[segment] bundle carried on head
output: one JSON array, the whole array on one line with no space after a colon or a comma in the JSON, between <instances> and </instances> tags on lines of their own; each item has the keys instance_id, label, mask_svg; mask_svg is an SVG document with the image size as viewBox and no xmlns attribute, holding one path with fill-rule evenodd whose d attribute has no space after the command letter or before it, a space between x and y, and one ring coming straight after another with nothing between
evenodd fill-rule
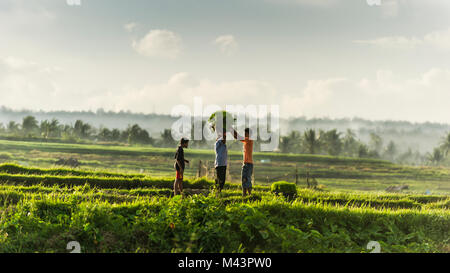
<instances>
[{"instance_id":1,"label":"bundle carried on head","mask_svg":"<svg viewBox=\"0 0 450 273\"><path fill-rule=\"evenodd\" d=\"M234 118L233 114L230 113L225 111L216 111L216 112L212 114L208 120L209 126L210 124L211 129L217 133L222 133L226 131L230 131L230 130L233 126L236 120L236 118Z\"/></svg>"}]
</instances>

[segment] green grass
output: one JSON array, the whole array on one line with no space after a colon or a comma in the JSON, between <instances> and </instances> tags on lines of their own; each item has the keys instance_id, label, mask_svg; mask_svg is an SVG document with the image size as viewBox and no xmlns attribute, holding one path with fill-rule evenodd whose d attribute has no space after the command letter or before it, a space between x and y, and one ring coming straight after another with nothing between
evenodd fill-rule
<instances>
[{"instance_id":1,"label":"green grass","mask_svg":"<svg viewBox=\"0 0 450 273\"><path fill-rule=\"evenodd\" d=\"M176 147L172 148L159 148L144 146L115 146L103 145L81 144L46 143L0 140L0 149L5 151L10 150L24 150L28 151L37 150L47 152L61 152L85 154L129 155L136 156L142 155L149 156L155 155L160 156L167 156L172 157ZM337 157L321 155L282 154L263 152L255 152L253 157L257 160L262 159L269 159L278 161L311 162L325 162L331 164L344 163L348 164L361 163L366 163L384 165L392 164L386 161L371 159L359 159L343 157ZM206 156L214 156L213 150L189 150L189 155L193 158L202 158ZM229 155L231 159L242 159L242 154L238 151L229 151Z\"/></svg>"},{"instance_id":2,"label":"green grass","mask_svg":"<svg viewBox=\"0 0 450 273\"><path fill-rule=\"evenodd\" d=\"M214 194L212 171L208 176L196 178L196 167L199 161L212 163L214 156L212 151L186 149L186 157L192 161L186 171L183 198L173 196L173 149L139 147L0 141L0 175L0 252L66 252L67 242L80 241L82 252L369 252L366 246L369 241L379 241L382 252L450 252L450 170L443 168L399 166L385 161L306 155L292 155L269 153L255 153L255 183L252 196L243 197L240 186L241 152L230 151L230 179L221 195ZM271 184L278 181L294 182L295 168L298 167L297 196L287 198L271 193ZM75 157L84 164L74 169L54 165L54 160L61 158ZM319 183L319 190L306 189L305 174L307 170ZM409 184L409 189L401 193L387 193L383 190L389 186ZM259 159L270 159L271 163L261 163ZM432 194L424 194L427 189Z\"/></svg>"},{"instance_id":3,"label":"green grass","mask_svg":"<svg viewBox=\"0 0 450 273\"><path fill-rule=\"evenodd\" d=\"M45 175L68 176L70 175L75 176L85 176L108 177L114 177L129 178L144 177L144 174L127 174L110 172L100 171L86 171L67 168L53 168L47 169L32 167L26 167L15 164L10 164L6 163L4 164L0 164L0 173L15 174L38 175Z\"/></svg>"},{"instance_id":4,"label":"green grass","mask_svg":"<svg viewBox=\"0 0 450 273\"><path fill-rule=\"evenodd\" d=\"M24 187L0 189L0 198L4 198L0 211L0 252L65 252L66 243L73 240L80 242L83 252L368 252L366 246L369 241L378 241L381 245L382 252L448 252L450 216L447 208L408 207L405 199L390 199L390 195L382 196L386 206L366 206L354 203L343 205L325 201L336 198L355 200L355 196L328 196L323 193L317 194L311 191L300 191L300 197L291 202L266 192L257 192L249 197L241 198L239 191L227 190L217 197L212 194L198 195L182 198L166 198L165 193L147 190L143 193L106 192L102 190L83 187L67 188L35 186L31 192ZM393 202L402 206L391 206ZM10 201L5 202L5 194ZM320 203L317 198L323 198Z\"/></svg>"},{"instance_id":5,"label":"green grass","mask_svg":"<svg viewBox=\"0 0 450 273\"><path fill-rule=\"evenodd\" d=\"M366 246L369 241L379 241L383 252L449 252L450 197L442 195L399 194L378 192L370 193L358 193L328 192L299 188L295 198L286 199L271 193L269 186L257 186L251 196L242 197L238 184L231 184L217 197L211 189L212 181L204 180L193 189L186 182L185 198L172 198L171 184L162 183L159 177L153 180L146 176L149 185L124 188L121 183L128 183L126 178L109 174L105 177L73 176L68 172L61 172L60 175L48 176L17 174L0 174L25 179L20 183L0 180L0 252L65 252L65 243L74 240L79 241L83 252L367 252ZM49 169L23 168L4 168L18 170L22 173L46 173ZM87 179L84 184L68 182L77 179ZM44 181L34 179L45 177ZM95 184L104 180L112 181Z\"/></svg>"},{"instance_id":6,"label":"green grass","mask_svg":"<svg viewBox=\"0 0 450 273\"><path fill-rule=\"evenodd\" d=\"M308 171L314 178L327 189L335 191L381 191L390 186L402 184L407 184L410 188L409 192L424 193L428 190L438 194L448 194L450 190L450 172L449 168L402 166L379 160L347 158L315 155L297 155L274 153L255 153L254 182L258 185L269 185L276 181L295 182L295 173L297 168L297 182L299 186L306 186L305 178ZM52 143L25 142L0 140L0 148L4 151L0 155L0 163L13 162L17 164L49 169L46 174L58 174L65 171L54 164L58 158L67 158L72 157L77 159L83 164L73 172L72 175L83 175L85 171L97 172L96 176L106 176L110 173L121 173L121 177L133 176L137 173L154 177L174 177L173 160L174 149L145 147L135 146L122 146ZM186 157L192 162L186 167L185 176L191 179L196 176L200 160L205 164L209 165L208 174L202 169L204 175L213 180L214 172L213 168L214 156L213 150L203 150L185 149ZM242 159L242 154L238 151L230 151L228 180L236 183L240 182ZM261 159L270 159L270 163L261 163ZM29 169L28 174L34 173Z\"/></svg>"}]
</instances>

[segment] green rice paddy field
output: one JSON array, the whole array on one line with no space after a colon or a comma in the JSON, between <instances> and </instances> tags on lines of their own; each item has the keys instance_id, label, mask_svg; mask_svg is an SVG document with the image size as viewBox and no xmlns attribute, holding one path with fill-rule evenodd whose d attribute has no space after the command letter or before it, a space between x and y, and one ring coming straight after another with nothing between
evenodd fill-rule
<instances>
[{"instance_id":1,"label":"green rice paddy field","mask_svg":"<svg viewBox=\"0 0 450 273\"><path fill-rule=\"evenodd\" d=\"M213 190L213 151L186 149L185 156L192 161L186 171L183 197L173 197L171 188L173 183L173 155L176 149L118 146L19 142L0 140L0 252L66 252L67 242L78 241L83 252L370 252L366 245L371 241L379 242L382 252L450 252L450 170L445 168L400 166L386 161L323 156L262 153L255 153L255 183L253 195L241 197L240 183L241 153L230 151L229 179L225 190L218 196ZM297 182L297 194L289 199L271 192L271 184L277 181ZM62 167L54 164L59 158L76 158L82 164L76 168ZM305 172L316 179L319 185L317 189L306 189ZM408 188L399 193L386 193L386 187L408 184Z\"/></svg>"}]
</instances>

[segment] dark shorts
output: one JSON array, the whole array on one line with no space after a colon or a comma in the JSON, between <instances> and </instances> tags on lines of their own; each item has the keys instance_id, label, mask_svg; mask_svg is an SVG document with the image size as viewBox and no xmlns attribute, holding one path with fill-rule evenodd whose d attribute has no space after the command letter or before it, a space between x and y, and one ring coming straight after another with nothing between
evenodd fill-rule
<instances>
[{"instance_id":1,"label":"dark shorts","mask_svg":"<svg viewBox=\"0 0 450 273\"><path fill-rule=\"evenodd\" d=\"M242 187L246 189L251 188L252 188L252 182L253 164L251 163L244 163L243 167L242 168Z\"/></svg>"},{"instance_id":2,"label":"dark shorts","mask_svg":"<svg viewBox=\"0 0 450 273\"><path fill-rule=\"evenodd\" d=\"M216 184L218 187L218 188L222 190L224 186L226 178L226 166L219 166L215 168L216 172Z\"/></svg>"}]
</instances>

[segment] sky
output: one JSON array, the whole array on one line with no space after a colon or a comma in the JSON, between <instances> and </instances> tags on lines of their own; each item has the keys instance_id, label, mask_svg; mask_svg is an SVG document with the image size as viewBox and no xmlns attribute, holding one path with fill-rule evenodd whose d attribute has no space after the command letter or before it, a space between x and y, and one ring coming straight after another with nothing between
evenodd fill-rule
<instances>
[{"instance_id":1,"label":"sky","mask_svg":"<svg viewBox=\"0 0 450 273\"><path fill-rule=\"evenodd\" d=\"M397 120L450 123L450 0L282 0L82 0L67 0L0 0L0 105L15 109L46 110L129 110L133 112L170 114L178 104L193 108L194 97L202 98L203 105L278 105L282 117L315 117L346 118L359 117L372 120Z\"/></svg>"}]
</instances>

